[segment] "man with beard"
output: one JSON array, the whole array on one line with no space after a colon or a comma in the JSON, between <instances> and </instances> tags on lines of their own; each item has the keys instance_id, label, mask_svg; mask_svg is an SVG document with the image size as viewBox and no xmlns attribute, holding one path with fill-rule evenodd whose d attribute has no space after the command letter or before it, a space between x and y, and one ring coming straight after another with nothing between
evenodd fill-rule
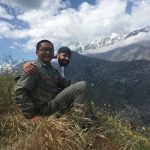
<instances>
[{"instance_id":1,"label":"man with beard","mask_svg":"<svg viewBox=\"0 0 150 150\"><path fill-rule=\"evenodd\" d=\"M71 51L68 47L64 46L60 48L59 49L56 56L51 60L51 64L54 68L58 70L60 74L64 77L65 76L64 73L64 67L65 67L69 64L71 56ZM37 69L34 63L35 62L28 62L23 65L23 70L28 74L32 74L36 73Z\"/></svg>"},{"instance_id":2,"label":"man with beard","mask_svg":"<svg viewBox=\"0 0 150 150\"><path fill-rule=\"evenodd\" d=\"M65 67L69 64L71 56L71 51L68 47L62 46L64 47L61 47L58 51L56 58L52 59L51 63L53 67L57 69L63 77L65 76L64 73L64 67Z\"/></svg>"}]
</instances>

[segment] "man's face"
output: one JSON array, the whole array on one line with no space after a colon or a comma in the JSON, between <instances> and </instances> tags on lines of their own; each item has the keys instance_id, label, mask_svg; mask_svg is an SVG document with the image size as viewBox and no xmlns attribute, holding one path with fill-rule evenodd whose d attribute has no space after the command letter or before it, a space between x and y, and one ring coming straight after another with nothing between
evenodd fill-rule
<instances>
[{"instance_id":1,"label":"man's face","mask_svg":"<svg viewBox=\"0 0 150 150\"><path fill-rule=\"evenodd\" d=\"M52 59L54 55L54 48L52 44L46 42L42 42L44 43L41 43L40 47L36 52L37 55L39 59L43 62L47 64L49 64Z\"/></svg>"},{"instance_id":2,"label":"man's face","mask_svg":"<svg viewBox=\"0 0 150 150\"><path fill-rule=\"evenodd\" d=\"M67 66L69 64L71 56L69 54L65 53L58 53L57 56L58 61L61 67L62 66Z\"/></svg>"}]
</instances>

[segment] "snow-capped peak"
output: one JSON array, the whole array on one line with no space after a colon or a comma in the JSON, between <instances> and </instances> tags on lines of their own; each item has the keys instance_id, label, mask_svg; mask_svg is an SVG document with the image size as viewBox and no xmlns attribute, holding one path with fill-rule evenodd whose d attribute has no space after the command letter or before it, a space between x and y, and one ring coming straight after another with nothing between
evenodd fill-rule
<instances>
[{"instance_id":1,"label":"snow-capped peak","mask_svg":"<svg viewBox=\"0 0 150 150\"><path fill-rule=\"evenodd\" d=\"M125 38L125 39L138 35L140 33L145 32L149 32L150 30L150 26L147 26L147 27L137 30L134 31L128 34Z\"/></svg>"},{"instance_id":2,"label":"snow-capped peak","mask_svg":"<svg viewBox=\"0 0 150 150\"><path fill-rule=\"evenodd\" d=\"M134 31L126 35L127 34L119 34L114 32L110 35L105 37L99 37L90 42L87 43L89 44L84 44L84 45L80 43L79 45L78 43L78 47L76 43L76 46L75 44L73 49L77 52L80 53L84 53L88 51L89 50L103 48L108 48L106 47L111 46L115 44L116 45L120 42L126 40L126 39L135 37L138 36L136 35L141 36L147 32L149 32L150 30L150 26L147 26L147 27L137 30Z\"/></svg>"},{"instance_id":3,"label":"snow-capped peak","mask_svg":"<svg viewBox=\"0 0 150 150\"><path fill-rule=\"evenodd\" d=\"M82 46L82 51L90 49L94 49L103 47L107 46L112 45L117 42L119 42L119 41L124 39L126 35L121 35L117 33L112 33L110 36L102 37L99 38L94 40L87 44L83 47Z\"/></svg>"}]
</instances>

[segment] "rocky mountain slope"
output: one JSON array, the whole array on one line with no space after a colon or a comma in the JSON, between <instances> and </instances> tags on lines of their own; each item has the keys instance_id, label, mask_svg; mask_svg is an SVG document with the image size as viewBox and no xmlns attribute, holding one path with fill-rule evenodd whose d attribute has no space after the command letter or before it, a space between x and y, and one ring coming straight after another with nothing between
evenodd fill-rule
<instances>
[{"instance_id":1,"label":"rocky mountain slope","mask_svg":"<svg viewBox=\"0 0 150 150\"><path fill-rule=\"evenodd\" d=\"M112 110L120 114L125 111L129 118L134 122L138 121L145 124L150 124L150 88L150 62L145 60L134 61L128 62L111 62L99 59L91 58L80 55L76 53L73 53L72 61L67 68L66 72L68 77L75 81L86 80L91 84L92 94L92 100L95 100L97 105L102 108L107 105Z\"/></svg>"}]
</instances>

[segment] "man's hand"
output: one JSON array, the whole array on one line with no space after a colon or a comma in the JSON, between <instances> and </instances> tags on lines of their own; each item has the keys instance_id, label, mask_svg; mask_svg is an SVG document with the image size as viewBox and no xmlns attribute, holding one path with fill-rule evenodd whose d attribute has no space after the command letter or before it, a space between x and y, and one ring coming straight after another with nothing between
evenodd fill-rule
<instances>
[{"instance_id":1,"label":"man's hand","mask_svg":"<svg viewBox=\"0 0 150 150\"><path fill-rule=\"evenodd\" d=\"M33 122L37 122L41 120L43 118L40 116L35 116L31 119Z\"/></svg>"},{"instance_id":2,"label":"man's hand","mask_svg":"<svg viewBox=\"0 0 150 150\"><path fill-rule=\"evenodd\" d=\"M35 64L33 63L35 62L25 62L27 63L23 64L23 69L25 72L26 73L30 75L32 75L36 73L37 73L38 70Z\"/></svg>"}]
</instances>

